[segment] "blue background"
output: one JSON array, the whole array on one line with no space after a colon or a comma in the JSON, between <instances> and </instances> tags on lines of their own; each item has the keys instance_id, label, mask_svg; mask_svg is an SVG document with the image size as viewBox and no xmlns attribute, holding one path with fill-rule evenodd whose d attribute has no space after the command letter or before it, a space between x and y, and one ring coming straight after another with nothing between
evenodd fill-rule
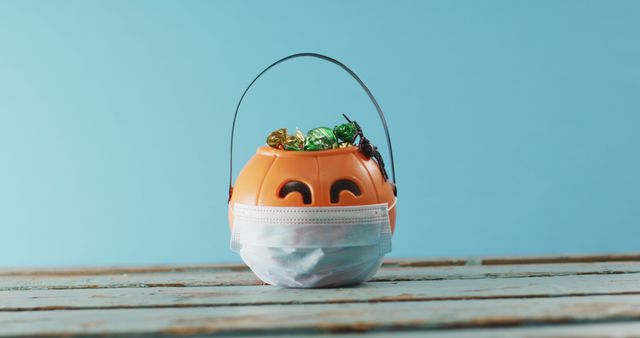
<instances>
[{"instance_id":1,"label":"blue background","mask_svg":"<svg viewBox=\"0 0 640 338\"><path fill-rule=\"evenodd\" d=\"M1 1L0 12L0 266L125 264L239 261L228 248L227 201L228 140L233 109L244 87L264 66L288 54L307 50L332 55L352 67L368 84L386 112L395 148L399 195L399 215L392 257L621 252L640 250L640 135L640 1L305 1ZM334 65L315 60L296 60L276 68L257 83L240 111L236 167L242 166L273 128L304 129L340 123L343 111L359 121L370 138L383 148L383 133L372 106L355 82Z\"/></svg>"}]
</instances>

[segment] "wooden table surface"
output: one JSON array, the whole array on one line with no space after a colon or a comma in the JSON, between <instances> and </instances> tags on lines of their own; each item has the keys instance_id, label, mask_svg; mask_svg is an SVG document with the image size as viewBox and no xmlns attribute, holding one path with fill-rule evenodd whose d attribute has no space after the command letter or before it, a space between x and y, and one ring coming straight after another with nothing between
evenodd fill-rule
<instances>
[{"instance_id":1,"label":"wooden table surface","mask_svg":"<svg viewBox=\"0 0 640 338\"><path fill-rule=\"evenodd\" d=\"M161 266L120 268L26 269L0 270L0 336L110 336L218 336L323 337L331 335L342 337L386 337L392 334L402 337L640 337L640 254L621 255L426 260L387 260L373 280L355 287L328 289L285 289L261 284L244 265Z\"/></svg>"}]
</instances>

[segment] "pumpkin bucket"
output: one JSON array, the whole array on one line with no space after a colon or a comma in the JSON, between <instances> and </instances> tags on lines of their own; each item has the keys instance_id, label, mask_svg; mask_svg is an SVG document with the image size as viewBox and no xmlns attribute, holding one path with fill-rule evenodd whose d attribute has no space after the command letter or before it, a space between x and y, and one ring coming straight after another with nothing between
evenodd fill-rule
<instances>
[{"instance_id":1,"label":"pumpkin bucket","mask_svg":"<svg viewBox=\"0 0 640 338\"><path fill-rule=\"evenodd\" d=\"M370 91L358 76L341 62L323 55L312 53L302 53L288 56L275 62L264 70L251 82L242 95L235 111L231 135L229 190L229 222L232 233L231 248L239 253L254 273L266 283L287 287L330 287L359 283L372 277L380 266L383 257L391 248L391 236L395 229L397 191L395 184L395 173L390 138L383 112ZM315 151L290 151L261 146L240 172L233 187L233 139L237 115L244 96L260 76L278 64L297 57L312 57L328 61L339 66L350 74L366 92L377 110L385 130L391 163L391 180L387 177L381 157L374 157L364 146Z\"/></svg>"}]
</instances>

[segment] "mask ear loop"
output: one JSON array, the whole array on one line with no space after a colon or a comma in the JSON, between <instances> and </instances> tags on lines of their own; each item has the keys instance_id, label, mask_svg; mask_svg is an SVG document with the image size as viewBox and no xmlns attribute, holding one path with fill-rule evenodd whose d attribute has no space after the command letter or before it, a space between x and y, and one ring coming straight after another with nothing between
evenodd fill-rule
<instances>
[{"instance_id":1,"label":"mask ear loop","mask_svg":"<svg viewBox=\"0 0 640 338\"><path fill-rule=\"evenodd\" d=\"M348 73L352 78L356 80L361 87L367 94L377 111L383 126L385 132L391 165L392 183L394 195L397 196L397 191L393 152L387 124L384 114L377 101L369 89L359 77L348 67L339 61L330 57L321 54L313 53L298 53L283 58L271 64L256 76L250 83L243 93L236 107L232 124L230 143L229 179L229 197L228 201L230 201L233 191L233 147L235 127L238 113L241 104L245 96L254 83L268 70L281 63L288 60L301 57L309 57L316 58L330 62L340 67Z\"/></svg>"},{"instance_id":2,"label":"mask ear loop","mask_svg":"<svg viewBox=\"0 0 640 338\"><path fill-rule=\"evenodd\" d=\"M388 206L387 210L388 212L395 208L395 207L397 203L397 197L395 197L393 203L389 206Z\"/></svg>"}]
</instances>

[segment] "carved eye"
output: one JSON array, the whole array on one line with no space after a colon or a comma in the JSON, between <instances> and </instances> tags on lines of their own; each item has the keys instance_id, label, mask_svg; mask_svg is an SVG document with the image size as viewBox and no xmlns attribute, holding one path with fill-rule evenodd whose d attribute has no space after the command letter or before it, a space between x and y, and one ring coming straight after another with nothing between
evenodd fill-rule
<instances>
[{"instance_id":1,"label":"carved eye","mask_svg":"<svg viewBox=\"0 0 640 338\"><path fill-rule=\"evenodd\" d=\"M344 190L348 190L355 196L361 196L361 191L355 182L347 179L340 179L332 184L330 191L330 197L331 203L338 203L339 201L340 192Z\"/></svg>"},{"instance_id":2,"label":"carved eye","mask_svg":"<svg viewBox=\"0 0 640 338\"><path fill-rule=\"evenodd\" d=\"M301 194L304 204L312 204L312 196L310 187L307 184L300 181L290 181L283 185L279 192L278 196L281 198L285 198L289 194L293 192L297 192Z\"/></svg>"}]
</instances>

